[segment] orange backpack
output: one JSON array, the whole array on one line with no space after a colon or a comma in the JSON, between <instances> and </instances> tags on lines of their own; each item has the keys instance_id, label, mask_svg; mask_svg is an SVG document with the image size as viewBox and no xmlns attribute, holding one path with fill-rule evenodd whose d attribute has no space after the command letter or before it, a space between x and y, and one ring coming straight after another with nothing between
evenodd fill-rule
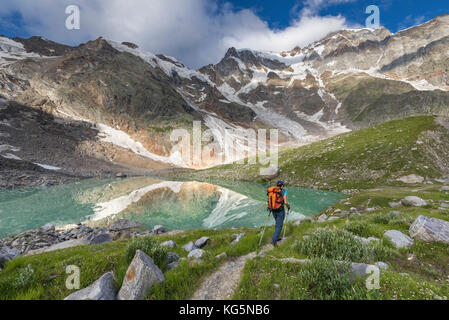
<instances>
[{"instance_id":1,"label":"orange backpack","mask_svg":"<svg viewBox=\"0 0 449 320\"><path fill-rule=\"evenodd\" d=\"M280 209L283 205L284 203L282 195L282 189L279 187L271 187L267 189L268 203L268 209L271 210L276 210Z\"/></svg>"}]
</instances>

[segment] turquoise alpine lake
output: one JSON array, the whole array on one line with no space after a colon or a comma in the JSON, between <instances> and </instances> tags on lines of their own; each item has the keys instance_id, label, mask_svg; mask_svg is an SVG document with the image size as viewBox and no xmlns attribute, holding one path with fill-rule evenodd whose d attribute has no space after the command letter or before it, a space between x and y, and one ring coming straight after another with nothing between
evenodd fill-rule
<instances>
[{"instance_id":1,"label":"turquoise alpine lake","mask_svg":"<svg viewBox=\"0 0 449 320\"><path fill-rule=\"evenodd\" d=\"M37 228L48 223L58 226L81 223L93 226L104 226L118 219L127 219L137 221L150 229L155 225L162 225L169 230L187 230L200 228L217 229L242 226L255 227L263 225L268 213L266 207L266 185L256 183L219 181L209 182L187 181L170 181L147 177L137 177L124 179L91 179L65 185L17 189L0 191L0 238ZM288 220L296 220L309 216L313 216L344 198L345 194L294 187L287 187L289 201L293 209ZM270 223L274 223L274 219L270 218Z\"/></svg>"}]
</instances>

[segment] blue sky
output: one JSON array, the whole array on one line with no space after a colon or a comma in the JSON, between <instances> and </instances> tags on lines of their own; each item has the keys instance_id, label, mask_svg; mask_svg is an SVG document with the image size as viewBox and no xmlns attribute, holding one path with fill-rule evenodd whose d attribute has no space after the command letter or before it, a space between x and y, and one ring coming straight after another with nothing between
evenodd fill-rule
<instances>
[{"instance_id":1,"label":"blue sky","mask_svg":"<svg viewBox=\"0 0 449 320\"><path fill-rule=\"evenodd\" d=\"M275 51L289 50L297 45L304 46L325 36L330 32L345 28L362 27L368 15L364 12L368 5L377 5L380 9L380 24L393 32L427 21L438 15L449 12L449 0L443 0L256 0L51 0L0 0L0 33L10 37L40 35L57 42L74 45L102 36L108 39L119 41L130 41L139 45L142 49L156 53L162 53L175 57L189 66L196 68L206 64L218 62L229 47L246 48ZM80 7L81 30L66 30L65 25L66 16L65 11L67 6L73 4Z\"/></svg>"},{"instance_id":2,"label":"blue sky","mask_svg":"<svg viewBox=\"0 0 449 320\"><path fill-rule=\"evenodd\" d=\"M336 15L340 14L344 16L351 22L358 24L363 24L367 16L365 13L365 8L370 5L376 5L380 8L381 16L381 25L393 32L395 32L429 20L441 14L449 14L449 0L360 0L345 3L331 4L320 10L320 15ZM288 26L291 20L295 18L294 12L296 12L304 7L304 1L286 0L278 0L274 1L264 0L229 0L237 8L251 8L263 19L268 22L272 28L284 28Z\"/></svg>"}]
</instances>

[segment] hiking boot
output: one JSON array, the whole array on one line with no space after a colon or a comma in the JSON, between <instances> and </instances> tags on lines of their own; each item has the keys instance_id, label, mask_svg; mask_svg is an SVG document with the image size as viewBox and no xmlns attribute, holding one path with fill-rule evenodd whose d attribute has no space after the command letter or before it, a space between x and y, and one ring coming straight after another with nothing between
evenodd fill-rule
<instances>
[{"instance_id":1,"label":"hiking boot","mask_svg":"<svg viewBox=\"0 0 449 320\"><path fill-rule=\"evenodd\" d=\"M277 245L277 243L272 241L271 240L271 245L272 243L273 247L276 247Z\"/></svg>"}]
</instances>

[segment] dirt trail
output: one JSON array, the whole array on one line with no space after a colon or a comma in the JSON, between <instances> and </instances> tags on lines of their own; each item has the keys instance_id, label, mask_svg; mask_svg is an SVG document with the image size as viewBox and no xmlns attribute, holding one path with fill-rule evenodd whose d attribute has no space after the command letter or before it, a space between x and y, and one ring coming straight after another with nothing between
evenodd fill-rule
<instances>
[{"instance_id":1,"label":"dirt trail","mask_svg":"<svg viewBox=\"0 0 449 320\"><path fill-rule=\"evenodd\" d=\"M201 285L193 295L191 300L227 300L231 299L233 294L239 283L241 278L243 269L247 261L256 257L258 252L252 252L248 254L226 262L215 272L204 279ZM261 248L259 254L268 252L274 247L270 244ZM285 239L279 242L282 243Z\"/></svg>"}]
</instances>

